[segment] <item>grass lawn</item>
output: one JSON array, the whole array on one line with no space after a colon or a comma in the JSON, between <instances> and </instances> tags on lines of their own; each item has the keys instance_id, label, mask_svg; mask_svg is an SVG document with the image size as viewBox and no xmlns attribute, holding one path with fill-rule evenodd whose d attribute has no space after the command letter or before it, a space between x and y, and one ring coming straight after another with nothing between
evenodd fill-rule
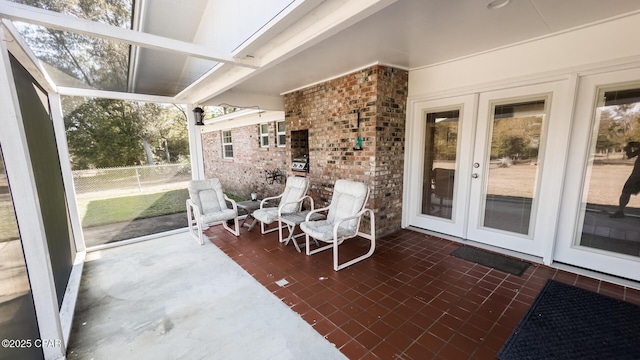
<instances>
[{"instance_id":1,"label":"grass lawn","mask_svg":"<svg viewBox=\"0 0 640 360\"><path fill-rule=\"evenodd\" d=\"M95 200L97 199L78 200L78 206L83 227L89 227L120 222L129 221L136 219L153 217L186 211L185 202L189 197L187 188L156 193L131 196L117 197Z\"/></svg>"},{"instance_id":2,"label":"grass lawn","mask_svg":"<svg viewBox=\"0 0 640 360\"><path fill-rule=\"evenodd\" d=\"M114 223L129 221L136 219L147 218L183 212L186 212L186 200L189 198L188 189L180 189L157 193L101 199L78 199L78 206L83 228ZM231 198L237 201L245 200L229 194L226 194Z\"/></svg>"}]
</instances>

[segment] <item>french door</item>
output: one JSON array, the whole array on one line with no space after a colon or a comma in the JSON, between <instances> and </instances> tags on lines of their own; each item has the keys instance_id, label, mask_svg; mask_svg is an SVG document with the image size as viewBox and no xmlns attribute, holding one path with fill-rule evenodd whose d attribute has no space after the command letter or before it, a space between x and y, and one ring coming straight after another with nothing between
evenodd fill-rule
<instances>
[{"instance_id":1,"label":"french door","mask_svg":"<svg viewBox=\"0 0 640 360\"><path fill-rule=\"evenodd\" d=\"M640 188L640 78L640 68L620 71L585 76L580 79L570 146L571 158L567 165L567 173L558 230L558 242L554 256L557 261L622 277L640 281L640 196L636 195Z\"/></svg>"},{"instance_id":2,"label":"french door","mask_svg":"<svg viewBox=\"0 0 640 360\"><path fill-rule=\"evenodd\" d=\"M550 218L558 212L561 183L554 172L562 170L563 162L551 156L547 148L550 138L555 142L569 130L555 125L554 120L562 124L561 107L553 107L566 93L565 82L554 82L487 92L459 97L413 103L413 119L410 131L412 138L412 164L418 164L419 170L412 166L409 188L412 195L409 199L411 225L524 253L543 256L545 241L552 241L554 232L548 228ZM549 201L540 201L549 196L555 197ZM558 131L550 132L556 126Z\"/></svg>"}]
</instances>

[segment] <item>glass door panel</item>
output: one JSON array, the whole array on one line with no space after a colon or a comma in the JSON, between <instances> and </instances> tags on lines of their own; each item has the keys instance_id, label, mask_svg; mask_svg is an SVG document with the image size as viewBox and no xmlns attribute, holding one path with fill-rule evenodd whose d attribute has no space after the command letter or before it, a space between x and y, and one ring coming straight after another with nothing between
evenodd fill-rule
<instances>
[{"instance_id":1,"label":"glass door panel","mask_svg":"<svg viewBox=\"0 0 640 360\"><path fill-rule=\"evenodd\" d=\"M581 208L582 230L577 237L578 245L637 257L640 256L640 197L636 196L640 191L640 115L640 83L631 88L627 86L617 88L599 89L595 111L593 132L584 184L583 197Z\"/></svg>"},{"instance_id":2,"label":"glass door panel","mask_svg":"<svg viewBox=\"0 0 640 360\"><path fill-rule=\"evenodd\" d=\"M529 235L533 202L535 196L541 133L545 116L545 99L531 101L501 104L493 106L493 111L489 144L490 148L489 153L486 191L484 197L483 226L489 228L522 234Z\"/></svg>"},{"instance_id":3,"label":"glass door panel","mask_svg":"<svg viewBox=\"0 0 640 360\"><path fill-rule=\"evenodd\" d=\"M559 210L559 201L562 185L560 181L566 161L564 157L566 143L570 128L566 121L567 115L567 81L556 81L482 93L479 97L478 115L475 136L469 197L467 239L536 256L543 256L548 243L555 235L554 226ZM545 149L546 144L553 144L551 149Z\"/></svg>"},{"instance_id":4,"label":"glass door panel","mask_svg":"<svg viewBox=\"0 0 640 360\"><path fill-rule=\"evenodd\" d=\"M407 136L411 141L410 159L406 163L410 164L408 186L410 194L406 200L410 210L409 219L411 225L437 232L460 237L465 237L468 202L468 192L470 180L470 158L473 141L473 124L474 112L477 102L477 95L473 94L458 97L414 102L411 106L411 120L408 124Z\"/></svg>"},{"instance_id":5,"label":"glass door panel","mask_svg":"<svg viewBox=\"0 0 640 360\"><path fill-rule=\"evenodd\" d=\"M423 183L422 214L448 219L452 219L454 199L454 184L457 153L460 109L426 113L425 134L424 165Z\"/></svg>"},{"instance_id":6,"label":"glass door panel","mask_svg":"<svg viewBox=\"0 0 640 360\"><path fill-rule=\"evenodd\" d=\"M634 280L640 281L640 198L635 194L638 190L640 160L637 155L640 138L640 68L635 68L580 76L569 148L570 157L567 163L561 211L558 219L557 242L552 260Z\"/></svg>"}]
</instances>

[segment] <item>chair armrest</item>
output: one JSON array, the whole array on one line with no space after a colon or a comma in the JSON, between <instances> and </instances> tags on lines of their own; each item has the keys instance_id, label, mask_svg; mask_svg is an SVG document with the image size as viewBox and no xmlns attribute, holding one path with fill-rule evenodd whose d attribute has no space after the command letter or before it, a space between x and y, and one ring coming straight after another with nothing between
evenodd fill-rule
<instances>
[{"instance_id":1,"label":"chair armrest","mask_svg":"<svg viewBox=\"0 0 640 360\"><path fill-rule=\"evenodd\" d=\"M328 211L329 209L329 207L324 207L326 208L321 208L309 211L309 212L306 217L305 221L310 221L310 218L313 213L316 213L324 211Z\"/></svg>"},{"instance_id":2,"label":"chair armrest","mask_svg":"<svg viewBox=\"0 0 640 360\"><path fill-rule=\"evenodd\" d=\"M372 210L370 209L364 208L366 209L363 209L355 215L337 220L336 221L334 225L333 232L334 239L337 239L337 233L338 229L343 222L346 222L351 220L358 219L358 224L356 228L356 233L360 232L359 231L360 221L363 215L368 212L370 217L373 218L374 214Z\"/></svg>"},{"instance_id":3,"label":"chair armrest","mask_svg":"<svg viewBox=\"0 0 640 360\"><path fill-rule=\"evenodd\" d=\"M294 204L298 204L302 202L307 198L310 200L311 208L312 211L314 208L314 202L312 198L308 195L306 195L295 201L288 202L281 204L278 208L278 216L280 217L282 214L282 209L287 205Z\"/></svg>"},{"instance_id":4,"label":"chair armrest","mask_svg":"<svg viewBox=\"0 0 640 360\"><path fill-rule=\"evenodd\" d=\"M226 194L223 194L225 200L231 203L233 209L236 213L237 215L237 204L234 200L229 198Z\"/></svg>"},{"instance_id":5,"label":"chair armrest","mask_svg":"<svg viewBox=\"0 0 640 360\"><path fill-rule=\"evenodd\" d=\"M195 214L201 214L199 207L190 199L187 199L186 202L187 207L191 207L194 211L192 212Z\"/></svg>"},{"instance_id":6,"label":"chair armrest","mask_svg":"<svg viewBox=\"0 0 640 360\"><path fill-rule=\"evenodd\" d=\"M271 197L263 198L265 199L261 200L260 207L261 210L268 201L278 199L282 197L283 195L284 194L279 194L281 195Z\"/></svg>"}]
</instances>

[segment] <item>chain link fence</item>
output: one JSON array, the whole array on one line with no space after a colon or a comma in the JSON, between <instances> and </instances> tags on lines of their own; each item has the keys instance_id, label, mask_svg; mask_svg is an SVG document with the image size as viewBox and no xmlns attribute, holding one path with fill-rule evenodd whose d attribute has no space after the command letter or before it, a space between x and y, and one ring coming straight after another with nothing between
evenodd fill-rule
<instances>
[{"instance_id":1,"label":"chain link fence","mask_svg":"<svg viewBox=\"0 0 640 360\"><path fill-rule=\"evenodd\" d=\"M151 192L183 187L186 187L186 183L191 179L191 168L190 164L168 164L166 165L156 165L125 167L106 168L85 170L76 170L72 172L74 180L76 193L78 197L85 197L94 195L99 196L100 193L108 192L109 194L122 193L138 193Z\"/></svg>"},{"instance_id":2,"label":"chain link fence","mask_svg":"<svg viewBox=\"0 0 640 360\"><path fill-rule=\"evenodd\" d=\"M185 201L188 197L187 186L192 177L190 164L171 164L167 165L136 166L73 171L73 175L78 209L84 232L85 244L90 247L185 227L187 223L185 205Z\"/></svg>"}]
</instances>

